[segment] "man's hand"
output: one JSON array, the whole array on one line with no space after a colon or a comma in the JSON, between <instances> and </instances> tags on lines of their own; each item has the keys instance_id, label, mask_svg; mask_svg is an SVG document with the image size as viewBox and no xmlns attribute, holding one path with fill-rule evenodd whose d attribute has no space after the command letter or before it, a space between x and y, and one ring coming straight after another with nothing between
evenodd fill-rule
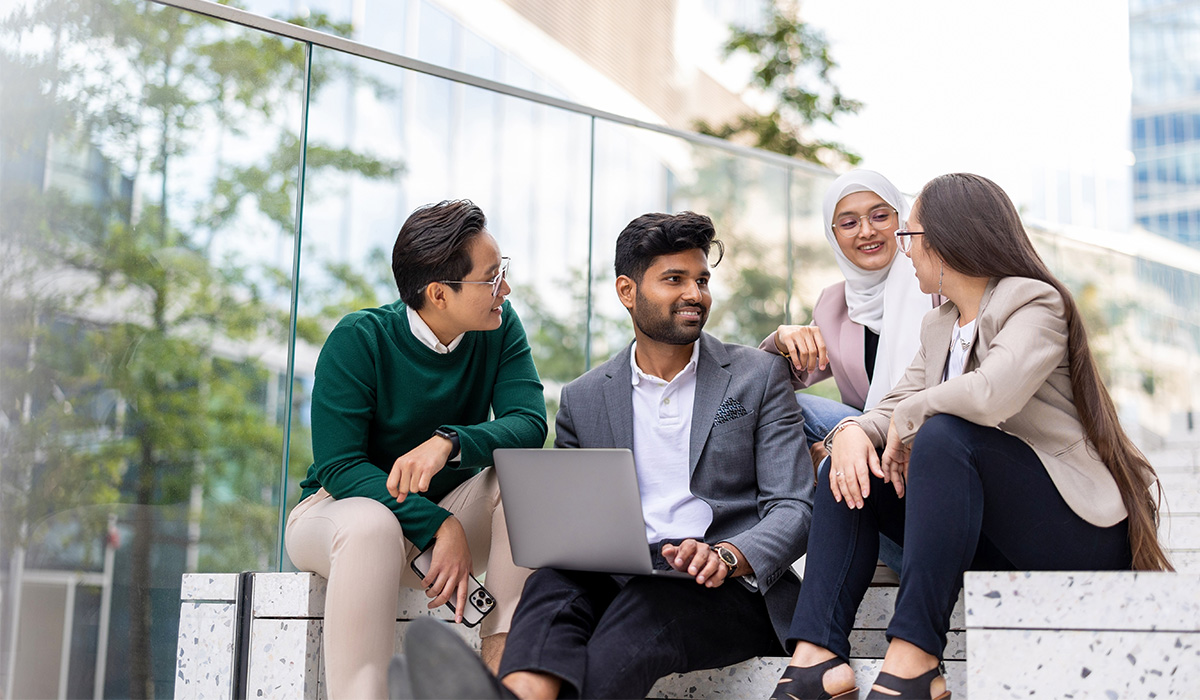
<instances>
[{"instance_id":1,"label":"man's hand","mask_svg":"<svg viewBox=\"0 0 1200 700\"><path fill-rule=\"evenodd\" d=\"M856 424L850 423L840 430L833 440L829 479L830 487L836 501L840 502L844 499L847 506L853 509L863 507L863 500L870 494L870 473L882 478L885 476L879 458L871 441L863 429Z\"/></svg>"},{"instance_id":2,"label":"man's hand","mask_svg":"<svg viewBox=\"0 0 1200 700\"><path fill-rule=\"evenodd\" d=\"M728 568L712 548L707 544L689 538L678 545L664 544L661 551L663 557L675 570L684 571L695 577L696 582L710 588L720 587L727 577ZM744 559L736 548L726 542L722 544L735 553L740 562Z\"/></svg>"},{"instance_id":3,"label":"man's hand","mask_svg":"<svg viewBox=\"0 0 1200 700\"><path fill-rule=\"evenodd\" d=\"M460 522L453 515L444 520L436 533L431 566L422 582L426 589L426 596L434 599L428 604L428 609L434 609L453 599L455 610L455 621L461 622L465 608L471 572L471 557L465 532Z\"/></svg>"},{"instance_id":4,"label":"man's hand","mask_svg":"<svg viewBox=\"0 0 1200 700\"><path fill-rule=\"evenodd\" d=\"M433 476L444 467L453 449L451 441L440 436L433 436L407 453L396 459L387 479L387 490L399 502L403 502L408 494L426 491Z\"/></svg>"},{"instance_id":5,"label":"man's hand","mask_svg":"<svg viewBox=\"0 0 1200 700\"><path fill-rule=\"evenodd\" d=\"M775 344L780 353L786 356L797 371L812 372L818 369L824 370L828 365L828 357L826 347L820 329L816 326L780 325L776 331Z\"/></svg>"},{"instance_id":6,"label":"man's hand","mask_svg":"<svg viewBox=\"0 0 1200 700\"><path fill-rule=\"evenodd\" d=\"M903 498L906 484L911 446L901 442L894 424L890 421L886 445L882 455L883 480L893 484L898 497Z\"/></svg>"}]
</instances>

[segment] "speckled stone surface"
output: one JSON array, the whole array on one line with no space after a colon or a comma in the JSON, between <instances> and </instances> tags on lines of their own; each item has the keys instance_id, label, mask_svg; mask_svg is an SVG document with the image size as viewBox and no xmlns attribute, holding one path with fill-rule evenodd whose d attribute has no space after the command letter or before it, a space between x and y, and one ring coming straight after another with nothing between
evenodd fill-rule
<instances>
[{"instance_id":1,"label":"speckled stone surface","mask_svg":"<svg viewBox=\"0 0 1200 700\"><path fill-rule=\"evenodd\" d=\"M1200 633L1106 632L1034 630L972 630L968 663L967 687L973 698L1098 698L1114 700L1128 698L1200 698Z\"/></svg>"},{"instance_id":2,"label":"speckled stone surface","mask_svg":"<svg viewBox=\"0 0 1200 700\"><path fill-rule=\"evenodd\" d=\"M985 628L1008 629L1172 631L1200 632L1200 575L1157 572L966 572L965 579L967 621L969 630Z\"/></svg>"},{"instance_id":3,"label":"speckled stone surface","mask_svg":"<svg viewBox=\"0 0 1200 700\"><path fill-rule=\"evenodd\" d=\"M180 595L181 601L210 602L235 602L238 574L184 574L182 578Z\"/></svg>"},{"instance_id":4,"label":"speckled stone surface","mask_svg":"<svg viewBox=\"0 0 1200 700\"><path fill-rule=\"evenodd\" d=\"M1200 514L1183 514L1175 512L1168 518L1164 518L1159 528L1159 539L1163 546L1168 549L1195 550L1200 548Z\"/></svg>"},{"instance_id":5,"label":"speckled stone surface","mask_svg":"<svg viewBox=\"0 0 1200 700\"><path fill-rule=\"evenodd\" d=\"M232 603L211 603L184 601L181 605L180 612L175 689L175 698L193 700L231 697L234 642L236 623L236 606Z\"/></svg>"},{"instance_id":6,"label":"speckled stone surface","mask_svg":"<svg viewBox=\"0 0 1200 700\"><path fill-rule=\"evenodd\" d=\"M1200 697L1200 575L1156 572L970 572L965 576L968 630L968 688L974 697L1016 698L1041 697L1107 698Z\"/></svg>"},{"instance_id":7,"label":"speckled stone surface","mask_svg":"<svg viewBox=\"0 0 1200 700\"><path fill-rule=\"evenodd\" d=\"M247 677L247 698L302 698L314 700L323 697L321 686L321 643L322 622L318 620L255 619L252 623L249 654L249 671Z\"/></svg>"},{"instance_id":8,"label":"speckled stone surface","mask_svg":"<svg viewBox=\"0 0 1200 700\"><path fill-rule=\"evenodd\" d=\"M874 586L868 589L858 610L854 625L855 629L885 629L890 621L893 613L898 588L889 586ZM965 619L962 594L961 591L951 616L950 630L965 630Z\"/></svg>"},{"instance_id":9,"label":"speckled stone surface","mask_svg":"<svg viewBox=\"0 0 1200 700\"><path fill-rule=\"evenodd\" d=\"M671 675L660 680L647 696L653 698L679 698L683 699L704 698L765 698L771 695L789 660L785 657L760 657L718 669ZM879 659L853 659L851 664L854 669L860 698L866 698L872 683L882 663ZM965 679L965 663L960 661L946 661L947 685L955 700L961 700L967 697Z\"/></svg>"}]
</instances>

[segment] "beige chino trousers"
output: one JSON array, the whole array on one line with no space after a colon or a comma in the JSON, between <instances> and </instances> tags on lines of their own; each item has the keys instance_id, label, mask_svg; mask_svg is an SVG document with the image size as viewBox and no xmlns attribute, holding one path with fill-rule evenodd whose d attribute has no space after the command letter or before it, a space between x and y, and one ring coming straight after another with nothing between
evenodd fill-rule
<instances>
[{"instance_id":1,"label":"beige chino trousers","mask_svg":"<svg viewBox=\"0 0 1200 700\"><path fill-rule=\"evenodd\" d=\"M395 651L396 619L401 585L418 589L425 588L407 563L419 552L405 537L396 516L382 503L363 497L335 499L322 488L297 505L288 518L284 539L289 557L299 569L318 573L328 580L325 608L323 650L328 695L332 700L387 697L386 673L388 664ZM532 572L513 564L497 477L492 468L487 468L452 491L437 504L459 519L466 534L476 575L487 572L485 585L496 599L496 607L480 624L481 637L507 632L526 578Z\"/></svg>"}]
</instances>

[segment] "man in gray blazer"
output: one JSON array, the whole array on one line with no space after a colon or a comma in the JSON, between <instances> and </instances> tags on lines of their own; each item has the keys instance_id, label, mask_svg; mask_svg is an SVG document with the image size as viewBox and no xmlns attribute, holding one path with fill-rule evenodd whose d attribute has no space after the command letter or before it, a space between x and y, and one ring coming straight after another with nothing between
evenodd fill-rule
<instances>
[{"instance_id":1,"label":"man in gray blazer","mask_svg":"<svg viewBox=\"0 0 1200 700\"><path fill-rule=\"evenodd\" d=\"M781 655L800 585L789 566L806 551L813 491L813 471L785 363L781 357L720 341L702 331L711 307L709 253L713 245L723 252L709 217L687 212L675 215L647 214L632 221L618 237L616 254L617 294L632 316L636 340L613 358L564 387L556 424L556 448L630 448L634 453L648 542L657 568L686 571L692 578L669 578L541 569L529 578L516 613L500 669L504 687L477 669L458 668L438 681L438 669L412 669L414 690L445 694L456 688L466 696L517 694L520 698L589 697L643 697L664 674L729 665L757 655Z\"/></svg>"}]
</instances>

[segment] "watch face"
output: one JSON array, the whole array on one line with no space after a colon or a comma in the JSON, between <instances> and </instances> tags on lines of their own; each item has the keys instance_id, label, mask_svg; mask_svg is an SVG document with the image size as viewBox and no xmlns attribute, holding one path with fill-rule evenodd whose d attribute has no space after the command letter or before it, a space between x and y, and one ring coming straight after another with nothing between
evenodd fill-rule
<instances>
[{"instance_id":1,"label":"watch face","mask_svg":"<svg viewBox=\"0 0 1200 700\"><path fill-rule=\"evenodd\" d=\"M737 563L735 555L728 550L722 547L716 547L714 549L723 562L731 568L736 567Z\"/></svg>"}]
</instances>

